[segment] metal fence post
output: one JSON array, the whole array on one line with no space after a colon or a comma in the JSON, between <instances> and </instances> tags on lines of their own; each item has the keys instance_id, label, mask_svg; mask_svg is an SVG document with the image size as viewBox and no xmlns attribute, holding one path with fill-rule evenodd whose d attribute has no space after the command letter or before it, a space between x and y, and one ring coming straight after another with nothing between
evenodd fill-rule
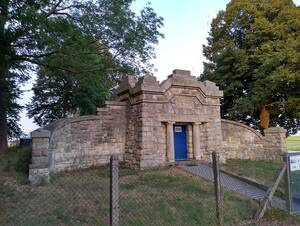
<instances>
[{"instance_id":1,"label":"metal fence post","mask_svg":"<svg viewBox=\"0 0 300 226\"><path fill-rule=\"evenodd\" d=\"M288 154L287 154L283 156L283 162L287 163L286 164L285 181L285 190L286 206L287 210L289 213L290 214L292 213L292 209L291 190L290 175L290 171L289 158Z\"/></svg>"},{"instance_id":2,"label":"metal fence post","mask_svg":"<svg viewBox=\"0 0 300 226\"><path fill-rule=\"evenodd\" d=\"M220 174L219 163L219 157L218 153L214 151L212 154L213 167L214 181L215 192L216 204L216 214L218 221L219 225L223 225L222 205L221 192Z\"/></svg>"},{"instance_id":3,"label":"metal fence post","mask_svg":"<svg viewBox=\"0 0 300 226\"><path fill-rule=\"evenodd\" d=\"M119 226L119 169L118 156L114 155L110 157L110 225L113 226Z\"/></svg>"}]
</instances>

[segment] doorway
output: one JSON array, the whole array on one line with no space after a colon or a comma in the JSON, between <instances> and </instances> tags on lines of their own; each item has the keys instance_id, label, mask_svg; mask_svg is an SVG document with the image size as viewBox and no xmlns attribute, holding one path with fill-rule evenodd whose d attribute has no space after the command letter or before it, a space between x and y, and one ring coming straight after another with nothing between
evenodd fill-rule
<instances>
[{"instance_id":1,"label":"doorway","mask_svg":"<svg viewBox=\"0 0 300 226\"><path fill-rule=\"evenodd\" d=\"M187 126L185 125L175 125L173 126L174 136L174 144L175 156L175 160L186 160L188 155L187 154L188 150L187 149Z\"/></svg>"}]
</instances>

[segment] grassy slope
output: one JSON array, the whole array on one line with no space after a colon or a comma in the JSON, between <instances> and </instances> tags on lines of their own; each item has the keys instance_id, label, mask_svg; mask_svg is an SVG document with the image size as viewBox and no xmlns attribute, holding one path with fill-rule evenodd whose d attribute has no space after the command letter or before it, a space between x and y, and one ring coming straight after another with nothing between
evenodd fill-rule
<instances>
[{"instance_id":1,"label":"grassy slope","mask_svg":"<svg viewBox=\"0 0 300 226\"><path fill-rule=\"evenodd\" d=\"M0 157L2 163L9 163L9 166L0 168L1 187L0 192L0 225L108 225L109 219L109 187L108 168L103 168L86 170L69 173L56 174L51 177L51 184L45 186L33 187L26 184L26 175L14 171L18 161L17 154L12 152ZM136 171L121 169L120 174L120 199L121 225L214 225L215 219L215 205L214 192L212 184L198 178L190 176L175 168L164 168L164 169L141 171ZM257 207L255 202L245 199L231 192L224 191L224 205L228 211L224 211L226 223L233 222L251 217Z\"/></svg>"},{"instance_id":2,"label":"grassy slope","mask_svg":"<svg viewBox=\"0 0 300 226\"><path fill-rule=\"evenodd\" d=\"M109 180L107 168L93 169L52 175L50 184L38 187L32 187L27 184L27 176L20 170L28 170L21 163L24 159L28 159L26 150L11 150L10 152L0 157L0 225L108 225L109 219ZM189 175L175 168L142 171L120 170L120 203L121 225L214 225L215 219L214 191L211 183ZM256 210L257 204L229 191L223 191L225 223L231 223L250 218ZM280 212L272 210L268 212L267 219L284 219L284 223L291 225L300 220L286 216ZM275 169L269 169L264 164L260 164L261 170L271 172ZM246 164L247 169L254 167L250 162ZM18 173L15 169L19 169Z\"/></svg>"},{"instance_id":3,"label":"grassy slope","mask_svg":"<svg viewBox=\"0 0 300 226\"><path fill-rule=\"evenodd\" d=\"M288 150L293 151L300 151L300 136L290 136L287 138L287 142Z\"/></svg>"},{"instance_id":4,"label":"grassy slope","mask_svg":"<svg viewBox=\"0 0 300 226\"><path fill-rule=\"evenodd\" d=\"M268 185L268 186L272 184L272 179L273 181L274 176L280 167L280 164L269 161L262 161L240 160L227 160L226 164L222 164L221 168L225 170L256 181L262 184ZM278 225L299 225L300 220L300 216L289 216L286 212L274 209L269 209L265 216L266 220L279 221L283 224ZM279 188L284 193L284 183L283 179L280 183Z\"/></svg>"},{"instance_id":5,"label":"grassy slope","mask_svg":"<svg viewBox=\"0 0 300 226\"><path fill-rule=\"evenodd\" d=\"M262 161L240 160L227 160L226 164L222 165L222 169L226 171L234 173L238 175L246 177L266 185L271 185L273 178L276 173L276 171L280 168L280 164L269 161Z\"/></svg>"}]
</instances>

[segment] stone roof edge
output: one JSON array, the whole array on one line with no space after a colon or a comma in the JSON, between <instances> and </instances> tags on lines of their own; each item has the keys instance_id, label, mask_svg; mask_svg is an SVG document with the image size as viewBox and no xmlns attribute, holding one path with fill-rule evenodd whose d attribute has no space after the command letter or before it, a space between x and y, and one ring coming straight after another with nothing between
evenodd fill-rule
<instances>
[{"instance_id":1,"label":"stone roof edge","mask_svg":"<svg viewBox=\"0 0 300 226\"><path fill-rule=\"evenodd\" d=\"M146 75L141 77L137 80L132 76L128 76L123 79L119 86L116 90L115 95L120 96L128 94L131 96L135 96L144 93L149 93L149 92L153 93L162 94L166 92L172 87L184 87L195 88L199 89L204 96L214 98L214 97L219 98L223 96L223 91L219 90L215 83L208 81L201 82L194 76L192 76L190 71L185 70L175 69L172 74L168 76L168 78L161 82L157 81L156 77L152 75Z\"/></svg>"}]
</instances>

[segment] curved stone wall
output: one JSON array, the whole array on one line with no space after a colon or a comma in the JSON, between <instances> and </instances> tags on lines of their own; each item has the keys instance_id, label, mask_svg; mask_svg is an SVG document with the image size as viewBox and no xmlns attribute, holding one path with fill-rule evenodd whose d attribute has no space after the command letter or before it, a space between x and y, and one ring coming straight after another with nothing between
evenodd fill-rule
<instances>
[{"instance_id":1,"label":"curved stone wall","mask_svg":"<svg viewBox=\"0 0 300 226\"><path fill-rule=\"evenodd\" d=\"M227 120L222 119L221 126L222 130L223 142L223 153L226 159L239 159L262 160L270 160L281 161L281 155L287 151L286 149L285 136L286 130L278 127L265 130L265 136L262 136L259 132L255 130L250 127L238 122Z\"/></svg>"},{"instance_id":2,"label":"curved stone wall","mask_svg":"<svg viewBox=\"0 0 300 226\"><path fill-rule=\"evenodd\" d=\"M47 129L51 131L49 145L50 171L55 171L72 170L80 168L84 168L101 165L109 162L110 156L114 154L123 155L125 151L126 121L125 113L126 115L125 105L114 105L112 104L103 108L98 111L98 115L92 116L83 116L75 118L68 118L64 120L60 120L51 125Z\"/></svg>"},{"instance_id":3,"label":"curved stone wall","mask_svg":"<svg viewBox=\"0 0 300 226\"><path fill-rule=\"evenodd\" d=\"M32 164L30 170L30 178L33 183L37 183L39 173L47 181L49 171L58 171L71 170L99 165L107 163L111 155L116 154L120 156L126 165L135 168L147 168L171 164L175 161L174 125L188 125L188 159L211 161L211 152L216 151L221 152L220 159L223 163L226 159L266 159L279 160L282 153L286 151L285 138L285 130L280 128L271 128L265 131L265 137L251 128L240 123L220 119L220 99L224 93L215 84L209 81L201 82L188 71L182 70L174 70L163 83L159 83L154 76L147 75L136 80L132 77L126 77L115 91L113 101L107 101L105 106L97 109L97 115L72 118L61 119L42 129L38 129L32 133L33 142L32 157Z\"/></svg>"}]
</instances>

